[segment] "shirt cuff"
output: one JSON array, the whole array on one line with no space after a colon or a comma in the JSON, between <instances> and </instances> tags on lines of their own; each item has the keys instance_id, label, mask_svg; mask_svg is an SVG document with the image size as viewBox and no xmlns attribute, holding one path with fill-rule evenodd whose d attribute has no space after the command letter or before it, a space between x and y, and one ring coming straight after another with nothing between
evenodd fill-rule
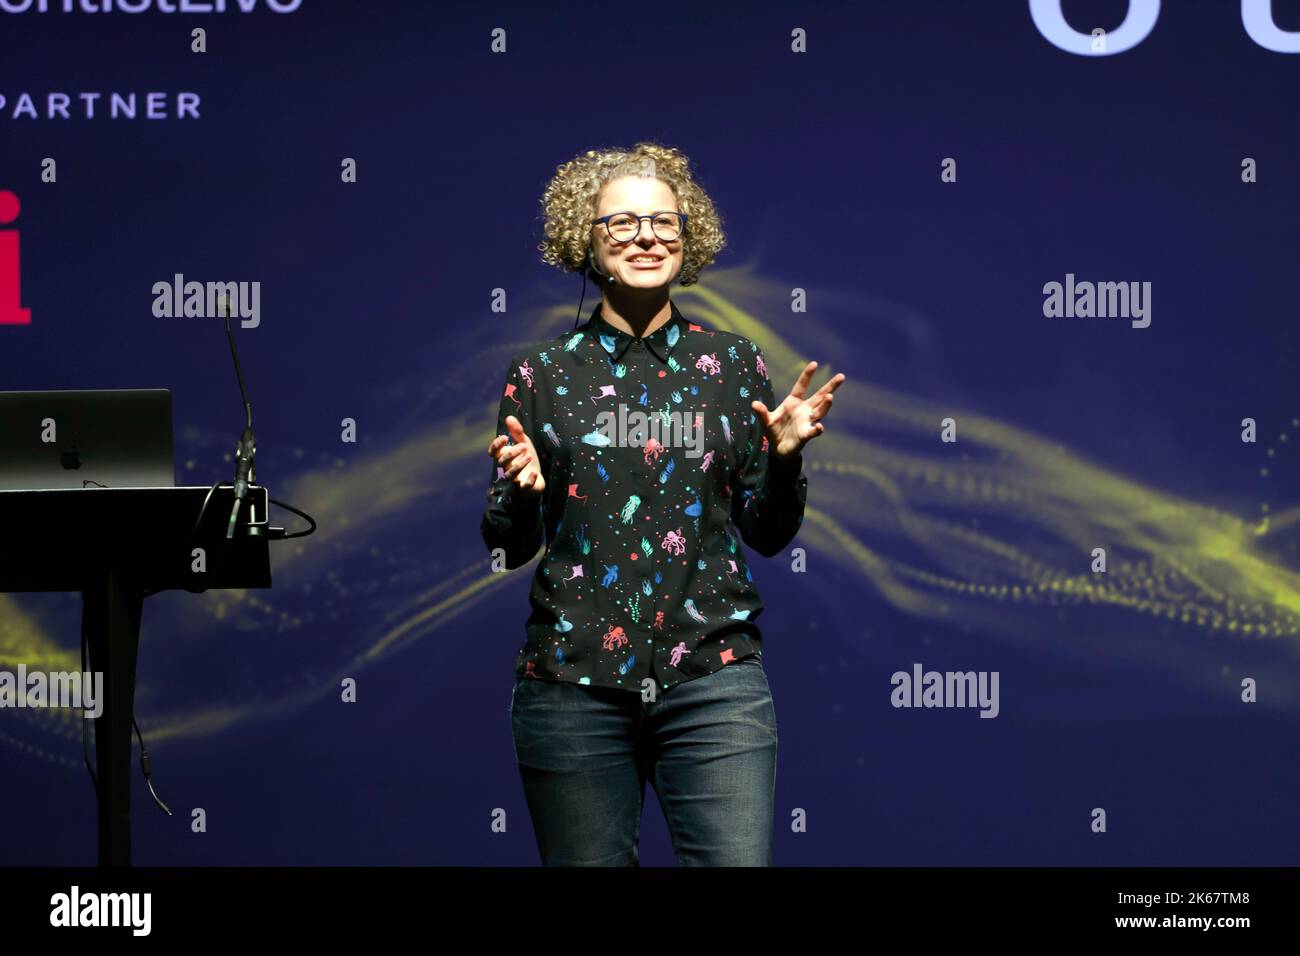
<instances>
[{"instance_id":1,"label":"shirt cuff","mask_svg":"<svg viewBox=\"0 0 1300 956\"><path fill-rule=\"evenodd\" d=\"M773 453L769 455L768 470L769 493L775 498L780 498L793 496L797 483L802 471L802 454L800 453L788 458L782 458Z\"/></svg>"},{"instance_id":2,"label":"shirt cuff","mask_svg":"<svg viewBox=\"0 0 1300 956\"><path fill-rule=\"evenodd\" d=\"M541 494L530 495L523 492L512 481L507 486L502 495L502 506L517 518L532 516L540 507L542 498Z\"/></svg>"}]
</instances>

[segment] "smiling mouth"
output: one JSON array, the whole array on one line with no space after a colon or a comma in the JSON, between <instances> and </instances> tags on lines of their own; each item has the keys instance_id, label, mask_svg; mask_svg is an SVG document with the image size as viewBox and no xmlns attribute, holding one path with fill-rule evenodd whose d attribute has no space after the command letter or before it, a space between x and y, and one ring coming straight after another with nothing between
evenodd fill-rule
<instances>
[{"instance_id":1,"label":"smiling mouth","mask_svg":"<svg viewBox=\"0 0 1300 956\"><path fill-rule=\"evenodd\" d=\"M650 257L648 258L630 258L626 260L631 266L642 268L652 268L656 267L663 262L663 257Z\"/></svg>"}]
</instances>

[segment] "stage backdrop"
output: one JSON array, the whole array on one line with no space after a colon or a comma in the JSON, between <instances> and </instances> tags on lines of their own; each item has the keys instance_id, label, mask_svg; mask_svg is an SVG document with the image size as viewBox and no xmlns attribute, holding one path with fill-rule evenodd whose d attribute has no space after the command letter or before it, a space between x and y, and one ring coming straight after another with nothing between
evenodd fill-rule
<instances>
[{"instance_id":1,"label":"stage backdrop","mask_svg":"<svg viewBox=\"0 0 1300 956\"><path fill-rule=\"evenodd\" d=\"M134 849L138 864L533 864L539 859L514 759L508 711L533 568L495 575L479 533L498 400L512 353L572 328L582 281L539 262L539 195L556 166L583 150L652 140L684 149L724 217L728 246L698 285L673 294L692 322L743 333L763 347L780 396L807 359L846 375L824 435L807 448L808 514L788 552L754 562L779 732L776 864L1294 864L1300 861L1297 498L1300 446L1295 285L1300 157L1298 3L1123 2L657 5L328 2L194 3L2 0L0 10L0 272L0 390L165 386L174 396L177 483L230 481L243 412L220 319L165 315L158 284L248 282L236 333L256 418L258 481L320 521L318 534L273 546L273 590L154 595L144 605L137 709L166 818L134 774ZM0 710L0 861L10 864L94 863L96 815L76 718L63 711ZM0 595L0 666L77 670L80 599L72 594ZM996 707L897 707L895 675L916 670L997 675ZM644 864L673 864L666 827L650 794L641 838Z\"/></svg>"}]
</instances>

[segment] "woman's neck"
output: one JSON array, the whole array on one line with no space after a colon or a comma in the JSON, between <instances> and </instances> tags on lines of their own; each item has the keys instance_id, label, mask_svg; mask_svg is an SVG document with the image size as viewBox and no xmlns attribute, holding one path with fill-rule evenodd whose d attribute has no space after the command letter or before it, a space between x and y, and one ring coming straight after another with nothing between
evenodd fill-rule
<instances>
[{"instance_id":1,"label":"woman's neck","mask_svg":"<svg viewBox=\"0 0 1300 956\"><path fill-rule=\"evenodd\" d=\"M637 338L643 338L652 333L668 321L672 314L669 293L665 290L649 290L647 294L629 295L608 290L602 292L601 315L604 320L614 327Z\"/></svg>"}]
</instances>

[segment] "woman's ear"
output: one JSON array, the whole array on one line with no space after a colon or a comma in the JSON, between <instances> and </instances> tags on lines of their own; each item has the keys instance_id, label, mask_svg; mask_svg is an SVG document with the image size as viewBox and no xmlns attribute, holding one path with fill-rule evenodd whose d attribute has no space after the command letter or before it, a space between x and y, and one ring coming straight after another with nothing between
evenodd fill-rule
<instances>
[{"instance_id":1,"label":"woman's ear","mask_svg":"<svg viewBox=\"0 0 1300 956\"><path fill-rule=\"evenodd\" d=\"M615 280L612 275L604 274L600 272L594 263L594 251L588 246L585 270L586 274L598 287L605 285L612 285Z\"/></svg>"}]
</instances>

